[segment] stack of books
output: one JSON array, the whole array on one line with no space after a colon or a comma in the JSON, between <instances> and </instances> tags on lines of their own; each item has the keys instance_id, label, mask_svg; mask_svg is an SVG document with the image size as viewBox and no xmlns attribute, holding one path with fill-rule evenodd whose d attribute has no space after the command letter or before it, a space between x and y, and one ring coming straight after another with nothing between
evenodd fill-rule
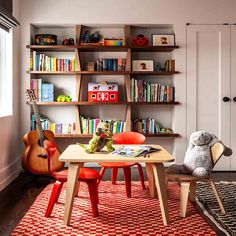
<instances>
[{"instance_id":1,"label":"stack of books","mask_svg":"<svg viewBox=\"0 0 236 236\"><path fill-rule=\"evenodd\" d=\"M46 117L42 115L40 115L40 118L43 131L44 130L49 130L53 132L55 134L75 134L76 132L76 124L74 123L56 123L52 122ZM35 116L36 115L32 114L31 119L31 130L36 130L36 123Z\"/></svg>"},{"instance_id":2,"label":"stack of books","mask_svg":"<svg viewBox=\"0 0 236 236\"><path fill-rule=\"evenodd\" d=\"M175 100L175 88L174 86L150 83L142 80L137 80L133 78L132 77L130 85L131 89L131 101L134 102L174 102Z\"/></svg>"},{"instance_id":3,"label":"stack of books","mask_svg":"<svg viewBox=\"0 0 236 236\"><path fill-rule=\"evenodd\" d=\"M118 120L102 120L98 118L93 119L89 118L85 118L81 116L80 118L81 120L81 130L82 134L94 134L96 130L97 126L100 122L105 122L109 123L109 129L113 134L123 132L125 129L125 122Z\"/></svg>"},{"instance_id":4,"label":"stack of books","mask_svg":"<svg viewBox=\"0 0 236 236\"><path fill-rule=\"evenodd\" d=\"M171 72L175 71L175 60L166 60L165 63L165 71L167 72Z\"/></svg>"},{"instance_id":5,"label":"stack of books","mask_svg":"<svg viewBox=\"0 0 236 236\"><path fill-rule=\"evenodd\" d=\"M125 71L126 61L126 59L119 58L117 59L106 59L99 58L96 62L96 71Z\"/></svg>"},{"instance_id":6,"label":"stack of books","mask_svg":"<svg viewBox=\"0 0 236 236\"><path fill-rule=\"evenodd\" d=\"M132 121L132 130L135 132L137 132L145 134L151 134L160 133L160 128L157 121L155 119L149 118L151 119L136 119Z\"/></svg>"},{"instance_id":7,"label":"stack of books","mask_svg":"<svg viewBox=\"0 0 236 236\"><path fill-rule=\"evenodd\" d=\"M69 60L71 59L60 59L55 57L51 57L41 53L34 51L30 53L30 70L37 71L53 71L51 72L60 71L74 71L76 70L76 66L75 59Z\"/></svg>"},{"instance_id":8,"label":"stack of books","mask_svg":"<svg viewBox=\"0 0 236 236\"><path fill-rule=\"evenodd\" d=\"M31 79L30 84L30 89L33 89L37 99L37 101L42 102L53 102L54 100L54 84L46 83L42 83L42 79Z\"/></svg>"}]
</instances>

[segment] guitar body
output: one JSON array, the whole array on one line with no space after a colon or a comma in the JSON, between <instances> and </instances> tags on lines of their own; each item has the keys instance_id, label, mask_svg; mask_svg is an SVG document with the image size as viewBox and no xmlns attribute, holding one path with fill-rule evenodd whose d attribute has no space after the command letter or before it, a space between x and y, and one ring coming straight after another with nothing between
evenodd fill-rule
<instances>
[{"instance_id":1,"label":"guitar body","mask_svg":"<svg viewBox=\"0 0 236 236\"><path fill-rule=\"evenodd\" d=\"M38 131L35 130L28 133L24 135L23 140L23 141L25 145L25 150L22 157L22 166L24 170L27 170L35 174L47 174L49 173L48 166L48 158L43 158L39 156L42 155L47 156L47 152L45 148L40 146L38 140L39 142L39 136ZM56 171L64 167L64 162L59 161L60 151L57 149L51 162L51 171ZM54 142L55 140L53 132L52 132L48 130L44 130L43 132L44 138L50 140Z\"/></svg>"}]
</instances>

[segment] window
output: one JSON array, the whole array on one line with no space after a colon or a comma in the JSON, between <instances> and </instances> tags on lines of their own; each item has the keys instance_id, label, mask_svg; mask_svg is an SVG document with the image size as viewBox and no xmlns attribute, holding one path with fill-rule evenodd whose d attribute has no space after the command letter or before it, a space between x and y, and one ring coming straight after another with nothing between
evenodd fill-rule
<instances>
[{"instance_id":1,"label":"window","mask_svg":"<svg viewBox=\"0 0 236 236\"><path fill-rule=\"evenodd\" d=\"M13 69L12 62L12 33L11 29L9 33L5 31L0 28L0 117L12 115L13 111L13 88L12 67Z\"/></svg>"}]
</instances>

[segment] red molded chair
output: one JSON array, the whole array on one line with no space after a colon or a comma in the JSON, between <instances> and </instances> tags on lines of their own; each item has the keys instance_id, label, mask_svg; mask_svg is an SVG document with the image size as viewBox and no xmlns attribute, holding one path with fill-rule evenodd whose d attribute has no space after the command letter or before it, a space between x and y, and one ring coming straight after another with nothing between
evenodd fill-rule
<instances>
[{"instance_id":1,"label":"red molded chair","mask_svg":"<svg viewBox=\"0 0 236 236\"><path fill-rule=\"evenodd\" d=\"M50 216L53 209L54 205L58 200L61 191L64 183L67 182L68 170L66 169L67 170L56 171L52 172L50 168L50 164L54 155L56 148L55 144L51 141L45 139L44 144L46 149L48 153L49 158L48 159L48 166L50 175L54 177L57 180L54 184L50 198L45 215L45 217L49 217ZM98 186L97 182L100 178L100 174L96 171L88 168L80 168L78 179L78 181L85 182L88 186L92 210L92 213L94 217L98 216Z\"/></svg>"},{"instance_id":2,"label":"red molded chair","mask_svg":"<svg viewBox=\"0 0 236 236\"><path fill-rule=\"evenodd\" d=\"M126 190L127 197L131 197L131 167L135 165L137 165L139 173L142 189L146 189L145 188L143 173L141 164L137 163L114 163L110 162L108 163L98 162L100 163L98 164L102 166L100 173L101 178L98 182L98 185L99 184L107 168L112 168L112 176L111 178L112 184L116 184L116 180L118 171L118 168L123 168L125 180ZM139 133L135 132L122 132L124 133L114 134L113 137L113 142L116 144L143 144L145 141L145 136Z\"/></svg>"}]
</instances>

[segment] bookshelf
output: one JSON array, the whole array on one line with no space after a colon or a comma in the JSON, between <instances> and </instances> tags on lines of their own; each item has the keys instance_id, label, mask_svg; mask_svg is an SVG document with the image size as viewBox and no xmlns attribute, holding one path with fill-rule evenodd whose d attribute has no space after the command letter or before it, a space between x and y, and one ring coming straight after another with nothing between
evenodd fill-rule
<instances>
[{"instance_id":1,"label":"bookshelf","mask_svg":"<svg viewBox=\"0 0 236 236\"><path fill-rule=\"evenodd\" d=\"M126 131L131 131L131 119L137 117L132 117L132 112L140 106L153 106L170 107L181 104L177 101L171 102L131 102L130 79L134 76L144 76L143 79L147 78L150 76L161 76L169 78L180 73L179 71L172 71L168 72L164 71L132 71L131 64L135 53L141 57L146 58L145 54L151 53L170 53L174 50L179 48L179 46L143 46L139 47L131 45L131 28L136 26L126 25L123 28L123 32L125 40L125 45L123 46L84 45L80 45L80 41L84 26L80 25L75 25L73 29L75 32L75 45L34 45L31 39L32 44L25 46L31 51L36 51L42 53L70 53L74 54L76 66L76 71L36 71L30 70L26 71L30 78L38 78L38 76L47 76L47 81L49 81L56 76L57 79L65 77L75 80L75 99L71 102L38 102L37 105L44 107L49 107L47 109L55 109L50 107L75 107L74 112L75 110L76 134L56 134L55 137L60 139L81 138L89 138L93 136L89 134L81 134L81 125L80 116L82 107L87 107L86 109L106 106L110 107L119 106L124 106L125 108L124 120L126 123ZM82 84L89 76L112 76L119 77L119 79L124 81L124 86L125 98L117 103L95 103L84 101L81 94L82 92ZM82 69L83 59L84 55L94 53L125 53L126 66L124 71L83 71ZM146 137L177 138L181 136L176 133L156 133L154 134L145 134ZM109 78L106 81L111 82ZM159 78L155 78L155 80L159 80Z\"/></svg>"}]
</instances>

